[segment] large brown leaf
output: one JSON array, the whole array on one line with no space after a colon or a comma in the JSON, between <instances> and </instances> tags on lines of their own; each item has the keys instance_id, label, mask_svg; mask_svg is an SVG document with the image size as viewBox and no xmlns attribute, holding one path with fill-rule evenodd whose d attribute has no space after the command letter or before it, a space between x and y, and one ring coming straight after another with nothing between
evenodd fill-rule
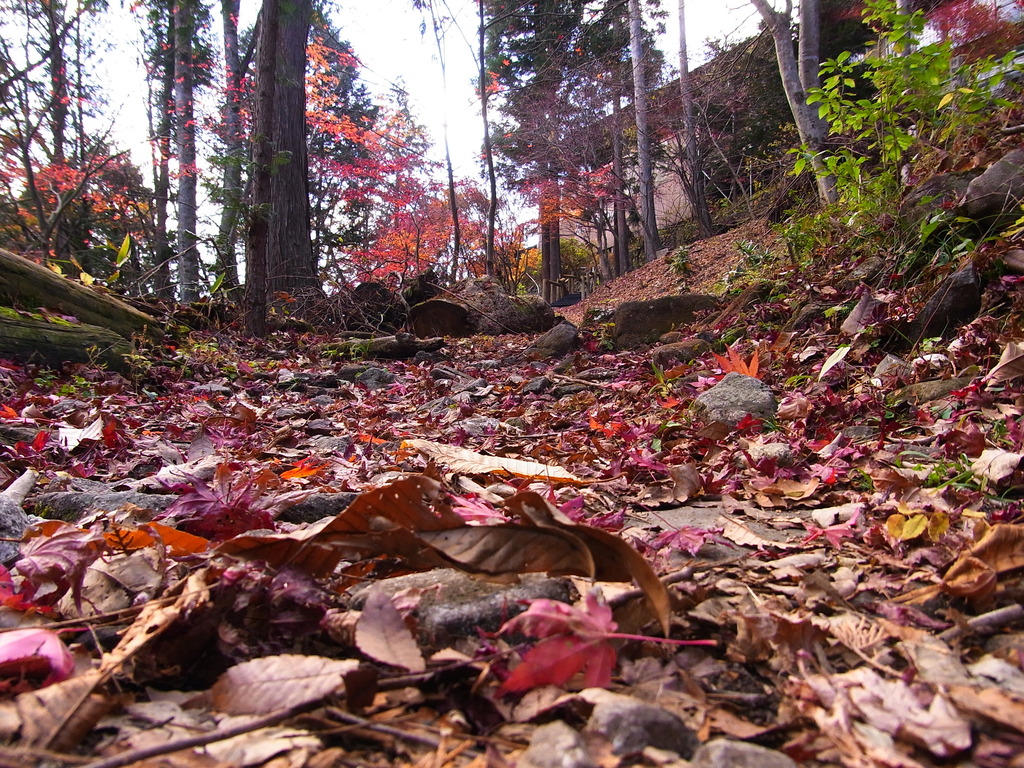
<instances>
[{"instance_id":1,"label":"large brown leaf","mask_svg":"<svg viewBox=\"0 0 1024 768\"><path fill-rule=\"evenodd\" d=\"M357 660L339 660L322 657L291 654L263 657L238 664L228 670L217 680L211 691L213 707L230 714L265 714L314 702L336 691L344 691L344 675L358 667Z\"/></svg>"},{"instance_id":2,"label":"large brown leaf","mask_svg":"<svg viewBox=\"0 0 1024 768\"><path fill-rule=\"evenodd\" d=\"M569 534L582 541L591 554L594 565L594 577L599 580L624 582L635 581L646 596L666 636L669 632L671 605L668 591L644 557L618 536L597 528L573 523L556 508L535 492L522 492L507 500L504 505L523 520L535 525L541 530L555 530Z\"/></svg>"}]
</instances>

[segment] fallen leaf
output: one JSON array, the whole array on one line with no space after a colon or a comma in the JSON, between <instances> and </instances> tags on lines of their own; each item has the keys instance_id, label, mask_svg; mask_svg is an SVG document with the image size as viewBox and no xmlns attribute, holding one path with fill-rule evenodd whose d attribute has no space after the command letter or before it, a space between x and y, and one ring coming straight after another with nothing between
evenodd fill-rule
<instances>
[{"instance_id":1,"label":"fallen leaf","mask_svg":"<svg viewBox=\"0 0 1024 768\"><path fill-rule=\"evenodd\" d=\"M453 473L486 474L494 473L550 482L562 482L585 485L590 481L579 478L559 467L535 462L509 458L488 456L466 449L421 439L403 440L402 447L416 451L426 457L446 465Z\"/></svg>"},{"instance_id":2,"label":"fallen leaf","mask_svg":"<svg viewBox=\"0 0 1024 768\"><path fill-rule=\"evenodd\" d=\"M1000 484L1004 483L1011 479L1024 459L1024 454L1010 452L1000 449L986 449L971 464L972 473L993 483Z\"/></svg>"},{"instance_id":3,"label":"fallen leaf","mask_svg":"<svg viewBox=\"0 0 1024 768\"><path fill-rule=\"evenodd\" d=\"M1003 351L999 361L985 376L985 380L994 383L1000 383L1014 379L1024 374L1024 345L1009 341Z\"/></svg>"},{"instance_id":4,"label":"fallen leaf","mask_svg":"<svg viewBox=\"0 0 1024 768\"><path fill-rule=\"evenodd\" d=\"M235 665L222 674L211 689L212 704L219 710L234 715L261 715L314 702L330 694L344 690L343 676L358 667L359 662L355 660L340 660L323 657L292 654L282 654L275 656L262 657Z\"/></svg>"},{"instance_id":5,"label":"fallen leaf","mask_svg":"<svg viewBox=\"0 0 1024 768\"><path fill-rule=\"evenodd\" d=\"M423 672L426 668L426 663L413 635L390 598L383 590L371 589L356 625L355 642L358 649L375 660L413 672Z\"/></svg>"}]
</instances>

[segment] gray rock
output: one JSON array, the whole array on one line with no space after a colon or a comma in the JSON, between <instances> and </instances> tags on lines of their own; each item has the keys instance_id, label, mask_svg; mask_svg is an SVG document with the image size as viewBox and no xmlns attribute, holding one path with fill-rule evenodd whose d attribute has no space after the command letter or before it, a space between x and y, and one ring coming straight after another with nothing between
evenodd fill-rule
<instances>
[{"instance_id":1,"label":"gray rock","mask_svg":"<svg viewBox=\"0 0 1024 768\"><path fill-rule=\"evenodd\" d=\"M192 393L207 395L228 397L233 394L233 390L229 387L217 382L210 382L198 385L192 388Z\"/></svg>"},{"instance_id":2,"label":"gray rock","mask_svg":"<svg viewBox=\"0 0 1024 768\"><path fill-rule=\"evenodd\" d=\"M731 371L719 383L696 398L694 402L709 421L720 421L734 426L747 415L763 420L771 419L776 412L777 402L770 388L760 380Z\"/></svg>"},{"instance_id":3,"label":"gray rock","mask_svg":"<svg viewBox=\"0 0 1024 768\"><path fill-rule=\"evenodd\" d=\"M758 443L754 443L749 446L746 451L750 458L755 464L766 459L770 459L774 460L777 466L784 467L792 466L795 462L795 457L791 446L784 443L770 443L766 444Z\"/></svg>"},{"instance_id":4,"label":"gray rock","mask_svg":"<svg viewBox=\"0 0 1024 768\"><path fill-rule=\"evenodd\" d=\"M748 743L719 738L712 740L700 746L692 756L691 761L693 768L797 768L797 763L783 753Z\"/></svg>"},{"instance_id":5,"label":"gray rock","mask_svg":"<svg viewBox=\"0 0 1024 768\"><path fill-rule=\"evenodd\" d=\"M366 386L368 390L376 390L384 388L395 382L397 376L385 369L376 367L370 367L355 376L356 383Z\"/></svg>"},{"instance_id":6,"label":"gray rock","mask_svg":"<svg viewBox=\"0 0 1024 768\"><path fill-rule=\"evenodd\" d=\"M1012 249L1004 254L1003 259L1004 266L1008 272L1019 275L1024 275L1024 250L1020 249Z\"/></svg>"},{"instance_id":7,"label":"gray rock","mask_svg":"<svg viewBox=\"0 0 1024 768\"><path fill-rule=\"evenodd\" d=\"M699 313L718 308L718 299L714 296L699 294L685 294L662 297L649 301L626 302L617 307L613 316L614 328L613 337L615 345L618 349L628 349L655 342L664 334L681 326L689 325L695 321Z\"/></svg>"},{"instance_id":8,"label":"gray rock","mask_svg":"<svg viewBox=\"0 0 1024 768\"><path fill-rule=\"evenodd\" d=\"M552 384L551 380L544 376L539 376L529 380L523 385L522 390L523 393L532 394L539 394L550 388Z\"/></svg>"},{"instance_id":9,"label":"gray rock","mask_svg":"<svg viewBox=\"0 0 1024 768\"><path fill-rule=\"evenodd\" d=\"M522 753L517 762L517 768L598 768L598 763L588 750L584 737L561 720L539 726L532 735L529 747Z\"/></svg>"},{"instance_id":10,"label":"gray rock","mask_svg":"<svg viewBox=\"0 0 1024 768\"><path fill-rule=\"evenodd\" d=\"M918 233L922 224L929 220L935 213L949 209L960 201L967 192L972 181L983 173L978 168L966 171L940 174L933 176L907 192L900 207L899 216L902 229L909 233Z\"/></svg>"},{"instance_id":11,"label":"gray rock","mask_svg":"<svg viewBox=\"0 0 1024 768\"><path fill-rule=\"evenodd\" d=\"M21 476L13 481L0 495L0 538L15 539L15 541L0 541L0 563L7 563L17 558L20 552L20 546L18 542L24 535L25 531L29 524L29 518L22 508L22 504L25 498L34 486L38 473L31 469L25 471Z\"/></svg>"},{"instance_id":12,"label":"gray rock","mask_svg":"<svg viewBox=\"0 0 1024 768\"><path fill-rule=\"evenodd\" d=\"M331 419L319 418L310 420L305 426L305 433L312 435L326 435L331 434L338 430L338 427Z\"/></svg>"},{"instance_id":13,"label":"gray rock","mask_svg":"<svg viewBox=\"0 0 1024 768\"><path fill-rule=\"evenodd\" d=\"M564 355L576 347L578 343L578 329L570 322L564 320L540 336L525 351L525 355L530 359L557 357Z\"/></svg>"},{"instance_id":14,"label":"gray rock","mask_svg":"<svg viewBox=\"0 0 1024 768\"><path fill-rule=\"evenodd\" d=\"M691 362L701 357L711 349L711 343L701 338L695 337L655 348L652 353L652 363L662 370L668 370L678 365Z\"/></svg>"},{"instance_id":15,"label":"gray rock","mask_svg":"<svg viewBox=\"0 0 1024 768\"><path fill-rule=\"evenodd\" d=\"M500 429L500 421L492 417L476 416L460 420L457 425L468 434L474 436L494 435Z\"/></svg>"},{"instance_id":16,"label":"gray rock","mask_svg":"<svg viewBox=\"0 0 1024 768\"><path fill-rule=\"evenodd\" d=\"M432 571L385 579L353 593L354 604L358 607L370 589L381 590L390 597L404 590L423 591L415 612L419 621L421 640L434 647L442 647L456 639L469 637L476 638L479 630L490 632L497 631L505 621L525 610L529 601L542 598L571 603L575 592L567 580L531 574L524 575L518 584L504 585L480 581L454 569L436 569Z\"/></svg>"},{"instance_id":17,"label":"gray rock","mask_svg":"<svg viewBox=\"0 0 1024 768\"><path fill-rule=\"evenodd\" d=\"M981 307L981 289L980 278L972 262L946 278L932 294L921 311L904 332L906 342L913 346L925 338L940 337L973 320L977 315Z\"/></svg>"},{"instance_id":18,"label":"gray rock","mask_svg":"<svg viewBox=\"0 0 1024 768\"><path fill-rule=\"evenodd\" d=\"M1010 226L1022 215L1021 202L1024 198L1024 149L1017 149L1008 153L992 165L968 185L961 208L963 214L986 225L1001 226Z\"/></svg>"},{"instance_id":19,"label":"gray rock","mask_svg":"<svg viewBox=\"0 0 1024 768\"><path fill-rule=\"evenodd\" d=\"M826 310L830 309L830 305L821 302L813 301L800 307L793 314L792 318L785 326L785 330L804 330L824 319Z\"/></svg>"},{"instance_id":20,"label":"gray rock","mask_svg":"<svg viewBox=\"0 0 1024 768\"><path fill-rule=\"evenodd\" d=\"M621 756L639 755L647 746L672 751L687 759L693 754L699 743L696 734L675 715L664 709L627 696L606 695L598 701L586 726L586 731L602 734L609 740L614 754Z\"/></svg>"},{"instance_id":21,"label":"gray rock","mask_svg":"<svg viewBox=\"0 0 1024 768\"><path fill-rule=\"evenodd\" d=\"M167 508L175 499L174 495L143 493L135 491L86 492L70 491L59 491L40 494L36 497L33 510L36 515L46 518L62 520L66 522L76 522L90 512L115 512L130 504L137 507L158 512Z\"/></svg>"},{"instance_id":22,"label":"gray rock","mask_svg":"<svg viewBox=\"0 0 1024 768\"><path fill-rule=\"evenodd\" d=\"M284 510L279 517L281 521L295 524L312 523L328 517L333 517L345 510L359 494L348 492L341 492L337 493L316 493Z\"/></svg>"},{"instance_id":23,"label":"gray rock","mask_svg":"<svg viewBox=\"0 0 1024 768\"><path fill-rule=\"evenodd\" d=\"M892 399L897 402L905 402L917 405L947 397L955 390L962 389L971 383L972 377L960 377L956 378L924 381L903 388L892 395Z\"/></svg>"}]
</instances>

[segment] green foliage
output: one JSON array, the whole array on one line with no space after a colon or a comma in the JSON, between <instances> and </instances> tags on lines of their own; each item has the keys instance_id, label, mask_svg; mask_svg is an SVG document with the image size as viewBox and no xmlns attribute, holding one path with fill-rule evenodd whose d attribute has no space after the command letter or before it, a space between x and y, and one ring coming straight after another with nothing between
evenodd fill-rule
<instances>
[{"instance_id":1,"label":"green foliage","mask_svg":"<svg viewBox=\"0 0 1024 768\"><path fill-rule=\"evenodd\" d=\"M920 44L926 18L920 10L908 15L899 11L894 0L866 0L864 22L880 32L877 48L862 60L847 51L821 65L822 88L810 90L807 103L818 104L819 114L829 122L831 133L849 143L824 158L826 170L836 177L842 203L855 211L870 213L886 210L900 187L900 170L911 156L933 150L946 150L988 118L990 109L1008 103L995 95L1013 55L998 63L990 59L968 65L955 66L951 44L947 41ZM806 168L809 158L805 151L797 160L796 173Z\"/></svg>"}]
</instances>

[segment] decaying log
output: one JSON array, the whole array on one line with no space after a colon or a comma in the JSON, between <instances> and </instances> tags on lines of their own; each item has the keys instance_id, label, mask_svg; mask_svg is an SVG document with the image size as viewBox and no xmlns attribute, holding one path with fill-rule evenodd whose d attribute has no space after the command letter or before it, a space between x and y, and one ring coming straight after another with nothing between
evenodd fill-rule
<instances>
[{"instance_id":1,"label":"decaying log","mask_svg":"<svg viewBox=\"0 0 1024 768\"><path fill-rule=\"evenodd\" d=\"M130 306L119 299L63 277L42 266L16 254L0 249L0 305L33 311L42 308L56 309L63 314L76 317L81 323L108 329L126 340L140 334L158 338L162 335L158 320Z\"/></svg>"},{"instance_id":2,"label":"decaying log","mask_svg":"<svg viewBox=\"0 0 1024 768\"><path fill-rule=\"evenodd\" d=\"M0 311L0 355L30 362L34 362L57 368L66 362L87 363L100 363L113 370L127 373L130 367L126 358L134 353L134 347L127 339L109 329L87 324L74 325L22 317L10 310Z\"/></svg>"},{"instance_id":3,"label":"decaying log","mask_svg":"<svg viewBox=\"0 0 1024 768\"><path fill-rule=\"evenodd\" d=\"M460 283L439 296L420 303L411 308L410 320L416 334L421 337L445 336L464 337L477 334L490 335L536 333L547 331L556 324L554 310L537 296L511 296L492 278L471 278Z\"/></svg>"},{"instance_id":4,"label":"decaying log","mask_svg":"<svg viewBox=\"0 0 1024 768\"><path fill-rule=\"evenodd\" d=\"M321 352L326 352L352 359L404 359L413 357L419 352L432 352L440 349L446 344L442 338L418 339L409 333L400 333L395 335L365 339L350 339L321 345Z\"/></svg>"}]
</instances>

